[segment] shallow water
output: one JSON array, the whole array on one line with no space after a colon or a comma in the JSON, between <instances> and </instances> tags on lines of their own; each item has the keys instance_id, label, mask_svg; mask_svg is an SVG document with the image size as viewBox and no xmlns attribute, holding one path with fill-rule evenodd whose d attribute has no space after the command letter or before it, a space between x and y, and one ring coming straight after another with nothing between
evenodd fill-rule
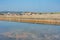
<instances>
[{"instance_id":1,"label":"shallow water","mask_svg":"<svg viewBox=\"0 0 60 40\"><path fill-rule=\"evenodd\" d=\"M53 25L41 24L37 24L27 23L13 22L4 21L0 21L0 35L4 35L2 36L5 36L3 38L5 37L7 38L3 39L1 38L3 37L0 36L0 39L3 40L7 39L5 40L17 40L16 35L16 34L21 35L17 37L19 37L18 40L60 40L60 26L58 25ZM23 36L23 37L22 38L22 36ZM12 39L10 39L10 38L11 38Z\"/></svg>"}]
</instances>

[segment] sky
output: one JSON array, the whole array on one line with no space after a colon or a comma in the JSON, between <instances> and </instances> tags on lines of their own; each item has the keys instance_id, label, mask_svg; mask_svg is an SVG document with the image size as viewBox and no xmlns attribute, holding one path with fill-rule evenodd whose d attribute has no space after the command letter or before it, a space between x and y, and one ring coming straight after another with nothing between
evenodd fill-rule
<instances>
[{"instance_id":1,"label":"sky","mask_svg":"<svg viewBox=\"0 0 60 40\"><path fill-rule=\"evenodd\" d=\"M60 0L0 0L0 11L23 11L36 12L60 12Z\"/></svg>"}]
</instances>

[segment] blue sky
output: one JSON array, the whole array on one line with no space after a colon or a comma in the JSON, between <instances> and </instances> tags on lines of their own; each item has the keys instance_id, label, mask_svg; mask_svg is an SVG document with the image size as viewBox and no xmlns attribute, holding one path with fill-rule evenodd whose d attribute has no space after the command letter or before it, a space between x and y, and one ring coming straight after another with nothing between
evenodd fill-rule
<instances>
[{"instance_id":1,"label":"blue sky","mask_svg":"<svg viewBox=\"0 0 60 40\"><path fill-rule=\"evenodd\" d=\"M0 0L0 11L25 11L38 12L60 12L60 0Z\"/></svg>"}]
</instances>

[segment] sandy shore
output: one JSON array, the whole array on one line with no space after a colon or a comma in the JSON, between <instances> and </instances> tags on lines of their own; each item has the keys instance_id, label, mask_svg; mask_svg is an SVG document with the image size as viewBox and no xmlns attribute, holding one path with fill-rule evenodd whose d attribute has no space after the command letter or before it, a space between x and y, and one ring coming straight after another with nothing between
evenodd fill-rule
<instances>
[{"instance_id":1,"label":"sandy shore","mask_svg":"<svg viewBox=\"0 0 60 40\"><path fill-rule=\"evenodd\" d=\"M20 22L24 22L33 23L46 24L53 24L60 25L60 14L56 14L52 15L54 14L51 15L50 13L49 17L47 16L46 15L49 15L47 14L43 14L43 16L42 14L39 18L36 14L36 16L29 16L25 15L19 16L5 16L7 15L4 16L0 15L0 20L9 21ZM45 18L44 16L45 15ZM52 18L52 16L53 16L53 17Z\"/></svg>"}]
</instances>

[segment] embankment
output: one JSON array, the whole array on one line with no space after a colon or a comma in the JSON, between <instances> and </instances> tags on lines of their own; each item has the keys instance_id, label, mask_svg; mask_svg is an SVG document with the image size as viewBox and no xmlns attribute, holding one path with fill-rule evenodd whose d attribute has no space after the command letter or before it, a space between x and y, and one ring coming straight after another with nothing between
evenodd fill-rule
<instances>
[{"instance_id":1,"label":"embankment","mask_svg":"<svg viewBox=\"0 0 60 40\"><path fill-rule=\"evenodd\" d=\"M10 21L19 22L24 22L33 23L44 24L51 24L60 25L60 20L56 20L50 19L33 19L29 18L31 19L26 19L18 17L10 17L0 16L0 20L6 21Z\"/></svg>"}]
</instances>

